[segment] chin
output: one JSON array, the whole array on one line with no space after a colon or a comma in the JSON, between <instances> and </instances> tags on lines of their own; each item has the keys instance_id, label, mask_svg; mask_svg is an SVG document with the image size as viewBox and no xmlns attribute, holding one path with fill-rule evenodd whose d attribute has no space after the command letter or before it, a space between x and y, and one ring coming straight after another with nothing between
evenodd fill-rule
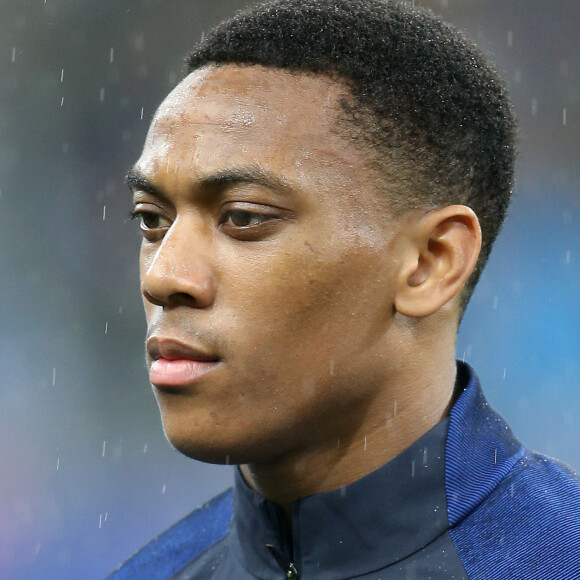
<instances>
[{"instance_id":1,"label":"chin","mask_svg":"<svg viewBox=\"0 0 580 580\"><path fill-rule=\"evenodd\" d=\"M198 445L189 441L175 441L168 438L169 441L174 448L182 454L189 458L206 463L222 465L237 464L241 462L232 459L232 455L228 453L228 449Z\"/></svg>"},{"instance_id":2,"label":"chin","mask_svg":"<svg viewBox=\"0 0 580 580\"><path fill-rule=\"evenodd\" d=\"M280 450L275 443L276 436L263 437L254 437L246 431L235 433L227 433L220 429L220 436L216 437L216 427L204 432L179 429L173 429L168 425L164 424L165 436L171 445L182 454L192 459L212 464L233 465L263 463L267 463L280 454Z\"/></svg>"},{"instance_id":3,"label":"chin","mask_svg":"<svg viewBox=\"0 0 580 580\"><path fill-rule=\"evenodd\" d=\"M176 432L164 427L165 435L170 444L179 452L189 458L206 463L227 465L230 464L240 464L245 463L250 459L244 445L229 443L220 438L218 439L213 435Z\"/></svg>"}]
</instances>

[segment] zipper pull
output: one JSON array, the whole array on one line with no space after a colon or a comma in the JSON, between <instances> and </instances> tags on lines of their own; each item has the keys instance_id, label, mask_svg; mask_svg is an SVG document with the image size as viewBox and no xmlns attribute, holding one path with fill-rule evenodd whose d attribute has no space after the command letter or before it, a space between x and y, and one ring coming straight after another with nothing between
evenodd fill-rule
<instances>
[{"instance_id":1,"label":"zipper pull","mask_svg":"<svg viewBox=\"0 0 580 580\"><path fill-rule=\"evenodd\" d=\"M299 580L298 572L295 566L292 562L286 564L286 562L282 556L279 552L274 546L270 544L266 544L266 547L274 558L282 570L285 570L285 576L287 580Z\"/></svg>"}]
</instances>

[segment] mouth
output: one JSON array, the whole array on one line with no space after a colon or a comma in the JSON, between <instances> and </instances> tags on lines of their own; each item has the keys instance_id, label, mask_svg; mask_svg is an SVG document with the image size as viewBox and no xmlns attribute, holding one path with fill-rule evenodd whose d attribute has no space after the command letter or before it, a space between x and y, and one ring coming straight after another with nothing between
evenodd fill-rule
<instances>
[{"instance_id":1,"label":"mouth","mask_svg":"<svg viewBox=\"0 0 580 580\"><path fill-rule=\"evenodd\" d=\"M147 341L147 357L150 362L149 371L150 382L157 387L181 387L190 385L217 367L221 361L220 357L193 346L169 338L153 337Z\"/></svg>"}]
</instances>

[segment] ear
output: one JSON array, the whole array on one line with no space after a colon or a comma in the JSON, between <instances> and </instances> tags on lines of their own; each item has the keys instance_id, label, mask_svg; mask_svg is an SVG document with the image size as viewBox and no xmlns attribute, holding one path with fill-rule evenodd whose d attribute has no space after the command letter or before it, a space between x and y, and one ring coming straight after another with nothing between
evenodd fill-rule
<instances>
[{"instance_id":1,"label":"ear","mask_svg":"<svg viewBox=\"0 0 580 580\"><path fill-rule=\"evenodd\" d=\"M475 267L481 246L481 230L477 216L468 206L454 205L435 209L414 219L409 223L408 236L405 241L406 248L399 268L399 281L394 299L394 304L397 311L411 317L424 317L434 313L460 293Z\"/></svg>"}]
</instances>

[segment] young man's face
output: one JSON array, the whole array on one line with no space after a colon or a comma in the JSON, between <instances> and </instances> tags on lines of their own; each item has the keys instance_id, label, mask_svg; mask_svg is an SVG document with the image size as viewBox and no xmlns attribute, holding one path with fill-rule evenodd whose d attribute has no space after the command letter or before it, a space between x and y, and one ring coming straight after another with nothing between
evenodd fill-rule
<instances>
[{"instance_id":1,"label":"young man's face","mask_svg":"<svg viewBox=\"0 0 580 580\"><path fill-rule=\"evenodd\" d=\"M175 447L187 455L210 462L258 463L272 461L310 446L334 445L364 420L398 360L385 346L393 311L392 289L396 270L397 223L385 217L385 205L373 188L377 178L363 151L335 133L339 99L346 89L324 77L256 67L210 67L192 73L167 97L154 118L142 154L129 178L144 234L140 259L141 280L148 328L147 359L166 434Z\"/></svg>"}]
</instances>

